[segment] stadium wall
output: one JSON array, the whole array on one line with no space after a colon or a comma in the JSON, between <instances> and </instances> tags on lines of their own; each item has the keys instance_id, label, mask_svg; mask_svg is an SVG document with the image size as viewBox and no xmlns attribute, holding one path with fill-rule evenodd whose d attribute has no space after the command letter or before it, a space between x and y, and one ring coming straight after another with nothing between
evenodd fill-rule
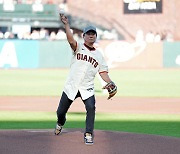
<instances>
[{"instance_id":1,"label":"stadium wall","mask_svg":"<svg viewBox=\"0 0 180 154\"><path fill-rule=\"evenodd\" d=\"M26 40L0 40L0 68L15 68L26 69L33 68L54 68L65 67L69 67L70 62L71 58L71 50L69 46L66 41L46 41Z\"/></svg>"},{"instance_id":2,"label":"stadium wall","mask_svg":"<svg viewBox=\"0 0 180 154\"><path fill-rule=\"evenodd\" d=\"M153 68L180 68L180 42L170 42L148 43L144 42L136 43L138 42L130 43L123 41L113 41L103 40L98 42L97 46L104 56L110 68L146 68L144 69ZM40 68L66 68L70 66L70 64L72 53L69 44L65 41L49 41L41 40L43 41L33 40L0 40L0 68L4 69L7 68L33 69Z\"/></svg>"},{"instance_id":3,"label":"stadium wall","mask_svg":"<svg viewBox=\"0 0 180 154\"><path fill-rule=\"evenodd\" d=\"M115 28L116 30L124 36L126 40L134 40L137 32L139 29L143 30L144 34L150 32L162 34L163 33L168 33L173 36L174 41L175 40L180 40L180 30L179 32L180 22L179 17L180 11L179 7L180 5L180 1L178 0L162 0L162 13L135 14L124 14L123 9L124 9L123 2L126 0L115 0L111 1L107 0L89 0L85 2L82 0L75 1L73 0L68 0L68 10L72 15L81 17L82 18L87 19L92 22L94 22L101 25L102 24L108 28L111 29ZM153 1L151 2L156 1L158 0L152 0ZM145 1L147 0L143 0L141 1Z\"/></svg>"}]
</instances>

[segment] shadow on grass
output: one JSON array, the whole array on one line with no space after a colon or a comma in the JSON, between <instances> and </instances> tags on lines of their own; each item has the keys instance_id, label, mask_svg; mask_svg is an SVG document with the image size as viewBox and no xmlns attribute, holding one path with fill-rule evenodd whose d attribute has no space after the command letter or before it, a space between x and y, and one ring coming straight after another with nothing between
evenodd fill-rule
<instances>
[{"instance_id":1,"label":"shadow on grass","mask_svg":"<svg viewBox=\"0 0 180 154\"><path fill-rule=\"evenodd\" d=\"M147 134L151 134L167 136L180 137L180 122L160 121L156 122L150 121L96 121L95 124L95 129L104 130L108 130L125 132L129 132ZM54 129L56 121L0 121L0 129ZM67 121L64 127L65 128L85 128L85 121Z\"/></svg>"}]
</instances>

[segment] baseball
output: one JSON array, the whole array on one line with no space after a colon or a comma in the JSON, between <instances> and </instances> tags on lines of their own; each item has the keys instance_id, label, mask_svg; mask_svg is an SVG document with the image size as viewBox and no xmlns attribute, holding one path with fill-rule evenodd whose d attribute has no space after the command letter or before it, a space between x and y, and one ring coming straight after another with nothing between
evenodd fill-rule
<instances>
[{"instance_id":1,"label":"baseball","mask_svg":"<svg viewBox=\"0 0 180 154\"><path fill-rule=\"evenodd\" d=\"M64 15L65 14L64 10L61 9L59 12L60 15Z\"/></svg>"}]
</instances>

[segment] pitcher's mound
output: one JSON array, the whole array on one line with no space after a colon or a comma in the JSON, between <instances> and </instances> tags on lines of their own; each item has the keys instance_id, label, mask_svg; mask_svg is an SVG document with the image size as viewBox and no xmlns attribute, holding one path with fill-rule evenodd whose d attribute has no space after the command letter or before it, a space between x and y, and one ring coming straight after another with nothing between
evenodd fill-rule
<instances>
[{"instance_id":1,"label":"pitcher's mound","mask_svg":"<svg viewBox=\"0 0 180 154\"><path fill-rule=\"evenodd\" d=\"M180 138L167 137L151 135L137 134L120 132L116 132L95 130L94 145L90 146L84 144L83 137L84 133L82 129L64 129L59 136L55 136L52 130L0 130L0 153L3 154L176 154L180 153Z\"/></svg>"}]
</instances>

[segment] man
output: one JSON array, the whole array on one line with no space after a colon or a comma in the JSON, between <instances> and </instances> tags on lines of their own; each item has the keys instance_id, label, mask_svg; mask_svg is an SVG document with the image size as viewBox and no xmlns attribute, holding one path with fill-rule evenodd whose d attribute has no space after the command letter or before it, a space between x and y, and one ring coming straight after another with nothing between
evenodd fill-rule
<instances>
[{"instance_id":1,"label":"man","mask_svg":"<svg viewBox=\"0 0 180 154\"><path fill-rule=\"evenodd\" d=\"M84 135L84 140L85 144L89 145L93 145L93 133L94 127L95 111L95 107L94 84L94 79L97 72L98 72L103 80L108 83L112 82L108 74L108 68L104 59L101 53L94 48L93 46L96 40L97 35L96 28L92 26L89 26L84 29L83 34L84 44L77 43L77 42L73 37L73 35L70 29L69 23L67 18L64 14L60 14L60 18L65 28L67 39L72 49L73 54L70 68L70 72L66 82L64 88L59 104L57 111L57 122L55 130L55 135L59 135L66 120L66 114L69 108L72 103L77 97L81 97L82 100L85 105L86 111L87 111L86 116L86 127Z\"/></svg>"}]
</instances>

